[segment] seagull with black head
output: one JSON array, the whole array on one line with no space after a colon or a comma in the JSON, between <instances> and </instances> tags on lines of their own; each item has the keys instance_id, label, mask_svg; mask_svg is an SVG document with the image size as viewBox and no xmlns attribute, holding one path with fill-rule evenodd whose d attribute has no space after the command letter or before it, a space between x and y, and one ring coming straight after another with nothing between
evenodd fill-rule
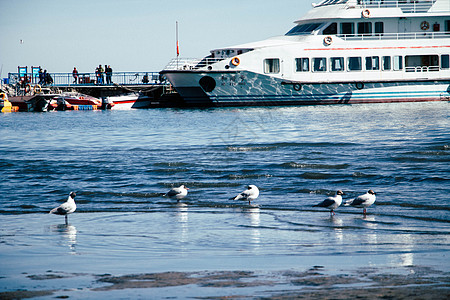
<instances>
[{"instance_id":1,"label":"seagull with black head","mask_svg":"<svg viewBox=\"0 0 450 300\"><path fill-rule=\"evenodd\" d=\"M330 209L330 213L331 215L335 215L335 214L334 210L341 205L342 201L342 195L344 195L344 193L340 190L338 190L335 196L329 197L318 204L313 206L314 207L323 207L329 209Z\"/></svg>"},{"instance_id":2,"label":"seagull with black head","mask_svg":"<svg viewBox=\"0 0 450 300\"><path fill-rule=\"evenodd\" d=\"M259 188L254 185L248 185L247 190L244 191L239 194L235 197L230 198L230 200L237 200L248 201L249 205L251 205L251 201L252 201L258 198L259 194Z\"/></svg>"},{"instance_id":3,"label":"seagull with black head","mask_svg":"<svg viewBox=\"0 0 450 300\"><path fill-rule=\"evenodd\" d=\"M187 196L189 188L188 189L185 185L181 185L181 186L174 188L173 188L163 196L173 198L179 200L180 200Z\"/></svg>"},{"instance_id":4,"label":"seagull with black head","mask_svg":"<svg viewBox=\"0 0 450 300\"><path fill-rule=\"evenodd\" d=\"M66 226L68 223L68 214L74 213L76 209L75 196L76 198L76 194L75 192L71 192L66 202L65 202L59 206L53 209L49 212L50 214L63 215L65 216L65 220Z\"/></svg>"},{"instance_id":5,"label":"seagull with black head","mask_svg":"<svg viewBox=\"0 0 450 300\"><path fill-rule=\"evenodd\" d=\"M345 205L347 206L351 206L359 208L363 208L363 213L365 217L366 213L366 208L372 205L376 200L376 194L373 190L369 190L367 193L359 196L346 202Z\"/></svg>"}]
</instances>

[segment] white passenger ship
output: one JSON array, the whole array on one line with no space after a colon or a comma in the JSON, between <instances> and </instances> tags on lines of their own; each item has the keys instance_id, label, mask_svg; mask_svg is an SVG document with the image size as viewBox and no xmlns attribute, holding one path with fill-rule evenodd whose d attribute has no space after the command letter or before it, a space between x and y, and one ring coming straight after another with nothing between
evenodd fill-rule
<instances>
[{"instance_id":1,"label":"white passenger ship","mask_svg":"<svg viewBox=\"0 0 450 300\"><path fill-rule=\"evenodd\" d=\"M253 43L212 50L208 56L200 60L175 59L161 72L189 105L237 106L242 105L282 105L360 103L448 101L450 97L450 0L325 0L316 5L302 18L295 22L296 26L284 35Z\"/></svg>"}]
</instances>

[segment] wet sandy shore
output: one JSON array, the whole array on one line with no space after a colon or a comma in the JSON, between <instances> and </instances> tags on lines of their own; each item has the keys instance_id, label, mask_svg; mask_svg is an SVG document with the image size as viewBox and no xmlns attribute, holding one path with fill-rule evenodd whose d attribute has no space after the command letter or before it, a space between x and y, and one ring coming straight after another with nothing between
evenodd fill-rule
<instances>
[{"instance_id":1,"label":"wet sandy shore","mask_svg":"<svg viewBox=\"0 0 450 300\"><path fill-rule=\"evenodd\" d=\"M29 280L35 282L33 289L10 291L0 293L0 299L19 299L39 297L66 299L98 299L107 297L112 299L125 297L136 298L167 298L218 299L372 299L450 299L450 273L436 270L427 267L411 266L401 269L384 270L373 268L358 269L351 271L329 272L324 266L315 266L305 271L288 270L284 271L212 271L190 272L168 272L120 275L106 274L89 274L48 271L44 274L21 274ZM57 281L64 282L70 281L75 284L70 288L56 289L45 289L44 286L57 286Z\"/></svg>"}]
</instances>

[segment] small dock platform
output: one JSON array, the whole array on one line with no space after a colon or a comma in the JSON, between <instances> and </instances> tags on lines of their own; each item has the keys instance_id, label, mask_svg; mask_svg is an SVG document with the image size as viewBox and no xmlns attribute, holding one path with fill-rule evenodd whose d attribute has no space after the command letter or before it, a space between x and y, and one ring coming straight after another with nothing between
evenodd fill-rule
<instances>
[{"instance_id":1,"label":"small dock platform","mask_svg":"<svg viewBox=\"0 0 450 300\"><path fill-rule=\"evenodd\" d=\"M21 96L10 97L22 111L32 111L35 106L30 104L45 98L52 97L62 92L77 92L101 99L107 97L121 95L134 92L138 92L153 99L150 104L149 108L172 107L181 107L185 106L184 102L179 95L163 77L157 72L114 72L109 78L93 73L80 73L75 76L71 73L49 73L49 80L44 82L39 78L38 74L28 74L8 73L7 85L14 90L14 94ZM24 78L28 81L24 85Z\"/></svg>"}]
</instances>

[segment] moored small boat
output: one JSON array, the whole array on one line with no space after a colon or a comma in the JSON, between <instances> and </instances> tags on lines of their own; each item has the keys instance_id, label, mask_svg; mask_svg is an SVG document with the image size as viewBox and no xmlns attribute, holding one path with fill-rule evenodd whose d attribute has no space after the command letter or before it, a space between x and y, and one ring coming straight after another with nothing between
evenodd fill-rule
<instances>
[{"instance_id":1,"label":"moored small boat","mask_svg":"<svg viewBox=\"0 0 450 300\"><path fill-rule=\"evenodd\" d=\"M18 111L18 107L16 106L12 106L12 103L9 101L7 96L6 93L0 93L0 111L3 112L11 112Z\"/></svg>"},{"instance_id":2,"label":"moored small boat","mask_svg":"<svg viewBox=\"0 0 450 300\"><path fill-rule=\"evenodd\" d=\"M52 94L37 94L39 95L25 96L17 96L9 97L9 102L11 102L12 106L17 106L19 111L33 112L44 112L48 110L50 101L56 95Z\"/></svg>"},{"instance_id":3,"label":"moored small boat","mask_svg":"<svg viewBox=\"0 0 450 300\"><path fill-rule=\"evenodd\" d=\"M148 108L151 104L152 98L141 93L130 93L122 95L112 96L104 98L105 103L111 105L111 109L116 110L124 110L138 108Z\"/></svg>"},{"instance_id":4,"label":"moored small boat","mask_svg":"<svg viewBox=\"0 0 450 300\"><path fill-rule=\"evenodd\" d=\"M101 109L102 105L102 101L100 99L87 95L75 92L64 92L59 95L56 99L56 100L61 101L59 102L65 101L72 105L94 105Z\"/></svg>"}]
</instances>

